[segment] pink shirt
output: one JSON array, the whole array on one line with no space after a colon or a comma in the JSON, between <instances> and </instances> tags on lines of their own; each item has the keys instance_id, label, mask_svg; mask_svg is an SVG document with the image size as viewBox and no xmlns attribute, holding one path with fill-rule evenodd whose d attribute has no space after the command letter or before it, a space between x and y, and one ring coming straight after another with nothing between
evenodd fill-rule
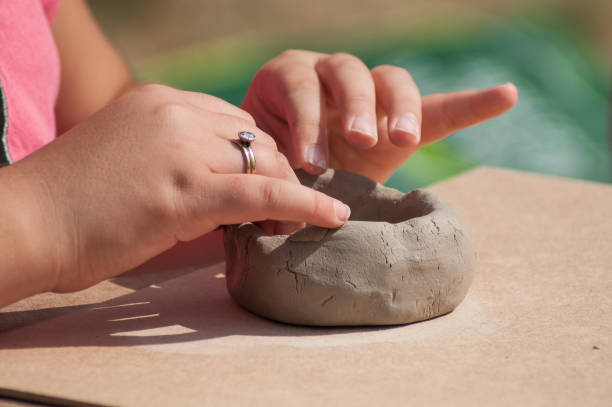
<instances>
[{"instance_id":1,"label":"pink shirt","mask_svg":"<svg viewBox=\"0 0 612 407\"><path fill-rule=\"evenodd\" d=\"M59 88L60 76L60 67L58 54L50 28L51 23L59 6L59 0L9 0L1 3L0 12L0 166L17 161L51 141L56 135L54 108Z\"/></svg>"}]
</instances>

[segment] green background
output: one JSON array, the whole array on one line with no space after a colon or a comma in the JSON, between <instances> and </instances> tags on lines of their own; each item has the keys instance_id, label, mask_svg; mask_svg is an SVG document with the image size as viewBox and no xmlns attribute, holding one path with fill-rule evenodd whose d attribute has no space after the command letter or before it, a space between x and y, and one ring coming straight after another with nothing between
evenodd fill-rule
<instances>
[{"instance_id":1,"label":"green background","mask_svg":"<svg viewBox=\"0 0 612 407\"><path fill-rule=\"evenodd\" d=\"M410 158L391 178L387 184L404 191L430 184L479 165L489 165L602 182L612 182L612 169L609 138L609 104L610 86L604 65L589 43L564 15L545 15L494 23L470 30L450 30L425 39L414 40L407 34L367 42L347 41L343 44L322 44L314 49L323 52L348 51L360 57L370 67L385 63L399 65L410 71L423 94L473 88L482 88L509 81L515 83L519 90L519 103L509 113L476 127L459 132L442 141L424 148ZM150 62L141 72L145 79L159 81L180 88L210 93L239 105L253 76L260 66L290 46L279 41L268 47L242 40L234 42L220 42L213 46L180 51Z\"/></svg>"}]
</instances>

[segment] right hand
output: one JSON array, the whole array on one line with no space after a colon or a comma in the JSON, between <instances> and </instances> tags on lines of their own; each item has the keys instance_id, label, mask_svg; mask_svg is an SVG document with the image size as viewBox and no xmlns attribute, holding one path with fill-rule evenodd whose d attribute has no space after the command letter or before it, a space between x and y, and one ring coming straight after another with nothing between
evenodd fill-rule
<instances>
[{"instance_id":1,"label":"right hand","mask_svg":"<svg viewBox=\"0 0 612 407\"><path fill-rule=\"evenodd\" d=\"M40 247L36 255L47 256L45 275L47 290L62 292L79 290L137 266L181 241L187 241L212 231L220 225L272 219L293 222L306 222L325 227L340 227L346 220L350 212L345 205L321 193L300 185L286 158L278 151L272 138L257 128L251 116L242 110L213 96L176 90L159 85L147 85L128 93L58 139L11 167L28 185L35 206L34 217L39 220L37 234ZM243 129L257 135L253 148L257 161L257 174L243 174L244 162L240 149L232 142Z\"/></svg>"}]
</instances>

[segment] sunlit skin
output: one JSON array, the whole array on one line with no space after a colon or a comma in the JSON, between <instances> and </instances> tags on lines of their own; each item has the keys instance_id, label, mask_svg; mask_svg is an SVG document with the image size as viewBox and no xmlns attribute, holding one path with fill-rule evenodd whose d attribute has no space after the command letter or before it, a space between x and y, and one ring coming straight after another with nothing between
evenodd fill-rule
<instances>
[{"instance_id":1,"label":"sunlit skin","mask_svg":"<svg viewBox=\"0 0 612 407\"><path fill-rule=\"evenodd\" d=\"M458 130L472 126L501 114L514 106L518 97L517 89L512 83L481 90L472 90L421 97L417 87L408 71L398 66L382 65L369 70L356 56L341 53L330 55L306 51L290 50L268 62L256 75L241 107L252 114L259 127L274 135L282 152L286 154L294 168L303 168L314 175L324 169L309 161L309 146L321 146L326 155L325 160L328 167L355 172L382 183L418 149L443 138ZM357 116L366 116L371 122L372 136L353 130L351 125ZM396 125L401 117L413 117L416 121L414 129Z\"/></svg>"},{"instance_id":2,"label":"sunlit skin","mask_svg":"<svg viewBox=\"0 0 612 407\"><path fill-rule=\"evenodd\" d=\"M209 95L181 91L158 85L135 86L125 63L105 37L82 0L63 1L52 28L62 65L61 87L55 111L59 138L20 162L0 170L0 199L4 205L0 217L0 306L45 291L67 292L82 289L135 267L185 241L205 237L201 256L222 255L211 231L224 224L261 220L268 232L289 233L307 222L326 227L341 227L350 211L340 202L299 184L292 168L302 168L318 174L328 167L354 171L383 183L414 151L455 131L499 115L516 104L517 90L511 83L488 89L422 97L408 72L400 67L380 66L370 70L356 57L345 54L328 55L306 51L287 51L263 66L255 77L241 108ZM243 129L258 135L253 147L257 161L257 174L243 174L244 159L233 141Z\"/></svg>"}]
</instances>

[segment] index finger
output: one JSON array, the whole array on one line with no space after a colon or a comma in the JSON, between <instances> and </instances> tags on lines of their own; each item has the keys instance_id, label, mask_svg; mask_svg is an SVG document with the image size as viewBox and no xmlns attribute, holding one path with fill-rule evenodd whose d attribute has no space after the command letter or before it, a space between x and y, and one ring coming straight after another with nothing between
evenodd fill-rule
<instances>
[{"instance_id":1,"label":"index finger","mask_svg":"<svg viewBox=\"0 0 612 407\"><path fill-rule=\"evenodd\" d=\"M338 227L345 223L350 215L350 208L343 203L322 193L310 188L279 179L249 174L215 175L212 188L220 193L208 208L205 215L212 215L217 224L231 224L269 220L304 222L323 227L334 228Z\"/></svg>"},{"instance_id":2,"label":"index finger","mask_svg":"<svg viewBox=\"0 0 612 407\"><path fill-rule=\"evenodd\" d=\"M259 87L259 92L266 92L260 98L272 112L286 120L289 132L285 133L289 140L282 140L287 149L292 149L290 156L293 160L294 167L303 168L311 174L321 174L327 167L327 142L324 93L318 76L314 69L314 65L317 55L309 53L295 53L287 52L274 63L262 70L260 82L264 85Z\"/></svg>"}]
</instances>

